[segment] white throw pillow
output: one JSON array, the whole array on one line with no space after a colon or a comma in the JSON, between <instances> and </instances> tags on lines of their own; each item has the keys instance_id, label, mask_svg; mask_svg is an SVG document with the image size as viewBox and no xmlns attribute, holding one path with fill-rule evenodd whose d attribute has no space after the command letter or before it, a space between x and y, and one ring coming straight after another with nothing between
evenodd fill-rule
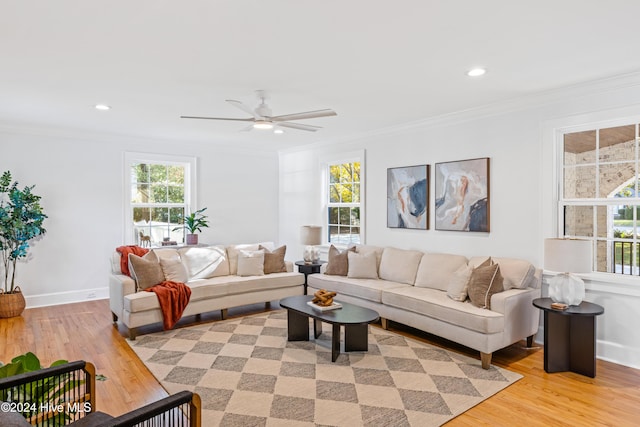
<instances>
[{"instance_id":1,"label":"white throw pillow","mask_svg":"<svg viewBox=\"0 0 640 427\"><path fill-rule=\"evenodd\" d=\"M347 277L351 278L372 279L378 279L377 269L376 254L372 252L364 254L360 254L349 251L348 254L348 272Z\"/></svg>"},{"instance_id":2,"label":"white throw pillow","mask_svg":"<svg viewBox=\"0 0 640 427\"><path fill-rule=\"evenodd\" d=\"M456 301L464 302L468 296L468 287L473 268L467 265L462 265L459 269L455 271L447 286L447 296Z\"/></svg>"},{"instance_id":3,"label":"white throw pillow","mask_svg":"<svg viewBox=\"0 0 640 427\"><path fill-rule=\"evenodd\" d=\"M238 254L237 263L237 276L260 276L264 275L264 251L262 250L252 251L240 250Z\"/></svg>"}]
</instances>

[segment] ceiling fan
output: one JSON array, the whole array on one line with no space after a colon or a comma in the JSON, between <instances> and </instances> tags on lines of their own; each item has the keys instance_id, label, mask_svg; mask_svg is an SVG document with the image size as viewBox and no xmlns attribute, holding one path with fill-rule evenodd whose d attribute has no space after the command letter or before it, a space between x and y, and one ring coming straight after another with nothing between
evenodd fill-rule
<instances>
[{"instance_id":1,"label":"ceiling fan","mask_svg":"<svg viewBox=\"0 0 640 427\"><path fill-rule=\"evenodd\" d=\"M281 127L314 132L322 127L298 123L293 123L290 121L332 116L337 116L336 112L330 109L317 110L283 115L273 116L270 108L266 103L267 95L265 90L256 90L259 101L258 106L254 109L239 101L235 100L225 100L230 104L252 116L249 118L232 118L210 117L184 116L180 116L181 118L192 119L219 120L235 121L254 122L248 127L243 130L262 129L269 129Z\"/></svg>"}]
</instances>

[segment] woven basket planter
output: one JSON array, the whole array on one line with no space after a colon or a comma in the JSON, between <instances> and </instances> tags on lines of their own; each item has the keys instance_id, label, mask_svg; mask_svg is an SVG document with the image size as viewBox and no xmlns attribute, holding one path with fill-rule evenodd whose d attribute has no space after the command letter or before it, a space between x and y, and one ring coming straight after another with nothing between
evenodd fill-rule
<instances>
[{"instance_id":1,"label":"woven basket planter","mask_svg":"<svg viewBox=\"0 0 640 427\"><path fill-rule=\"evenodd\" d=\"M0 291L0 318L8 318L20 316L24 310L26 305L25 299L19 287L16 287L13 293L5 293L2 291Z\"/></svg>"}]
</instances>

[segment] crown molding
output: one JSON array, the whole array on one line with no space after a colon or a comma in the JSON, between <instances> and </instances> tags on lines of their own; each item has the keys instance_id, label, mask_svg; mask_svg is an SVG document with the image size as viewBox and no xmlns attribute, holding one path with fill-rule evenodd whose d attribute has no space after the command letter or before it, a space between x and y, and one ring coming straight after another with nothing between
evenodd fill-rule
<instances>
[{"instance_id":1,"label":"crown molding","mask_svg":"<svg viewBox=\"0 0 640 427\"><path fill-rule=\"evenodd\" d=\"M103 144L112 143L116 140L121 143L146 144L179 145L187 155L198 155L204 142L179 140L168 138L149 137L127 134L89 131L85 130L41 125L29 123L12 123L0 121L0 133L19 135L24 135L80 141L87 143ZM221 153L271 157L278 157L274 150L239 147L230 143L217 141L209 143L215 146L216 151Z\"/></svg>"},{"instance_id":2,"label":"crown molding","mask_svg":"<svg viewBox=\"0 0 640 427\"><path fill-rule=\"evenodd\" d=\"M613 76L539 92L519 97L445 114L430 117L397 125L377 129L349 136L329 139L302 147L280 150L284 153L308 150L310 148L319 148L338 144L342 145L357 142L375 137L405 132L413 130L453 125L480 119L549 105L572 99L600 94L617 90L640 86L640 71Z\"/></svg>"}]
</instances>

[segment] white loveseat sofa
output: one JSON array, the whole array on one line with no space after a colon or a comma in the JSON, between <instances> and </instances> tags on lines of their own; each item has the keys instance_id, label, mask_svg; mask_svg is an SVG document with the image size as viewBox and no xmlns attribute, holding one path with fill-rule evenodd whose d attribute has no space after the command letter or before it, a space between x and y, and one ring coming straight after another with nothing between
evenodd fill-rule
<instances>
[{"instance_id":1,"label":"white loveseat sofa","mask_svg":"<svg viewBox=\"0 0 640 427\"><path fill-rule=\"evenodd\" d=\"M166 280L185 282L191 290L191 296L182 316L196 315L221 309L222 319L226 317L228 308L264 302L276 301L289 296L304 294L304 274L293 271L293 263L284 260L286 272L244 275L238 269L238 257L241 251L257 251L261 247L273 250L274 246L272 242L223 246L193 246L156 248L151 250L162 264ZM109 280L110 306L115 324L119 320L128 328L130 339L135 339L139 327L163 322L163 318L156 293L137 289L136 280L121 272L121 254L114 251L111 258L112 270Z\"/></svg>"},{"instance_id":2,"label":"white loveseat sofa","mask_svg":"<svg viewBox=\"0 0 640 427\"><path fill-rule=\"evenodd\" d=\"M542 272L527 261L508 258L492 258L498 264L503 280L502 291L490 296L490 309L480 308L468 300L457 301L448 296L455 282L460 282L461 271L471 271L489 258L485 256L468 259L460 255L424 252L362 245L355 248L356 255L348 255L352 260L364 255L375 258L374 272L362 272L362 261L358 259L358 267L350 263L347 276L325 274L329 265L324 264L321 273L308 276L309 294L321 289L338 292L335 300L349 302L376 310L382 319L382 327L387 328L389 320L410 326L480 351L483 369L489 369L493 352L526 338L530 348L539 324L539 312L532 304L532 300L540 296Z\"/></svg>"}]
</instances>

